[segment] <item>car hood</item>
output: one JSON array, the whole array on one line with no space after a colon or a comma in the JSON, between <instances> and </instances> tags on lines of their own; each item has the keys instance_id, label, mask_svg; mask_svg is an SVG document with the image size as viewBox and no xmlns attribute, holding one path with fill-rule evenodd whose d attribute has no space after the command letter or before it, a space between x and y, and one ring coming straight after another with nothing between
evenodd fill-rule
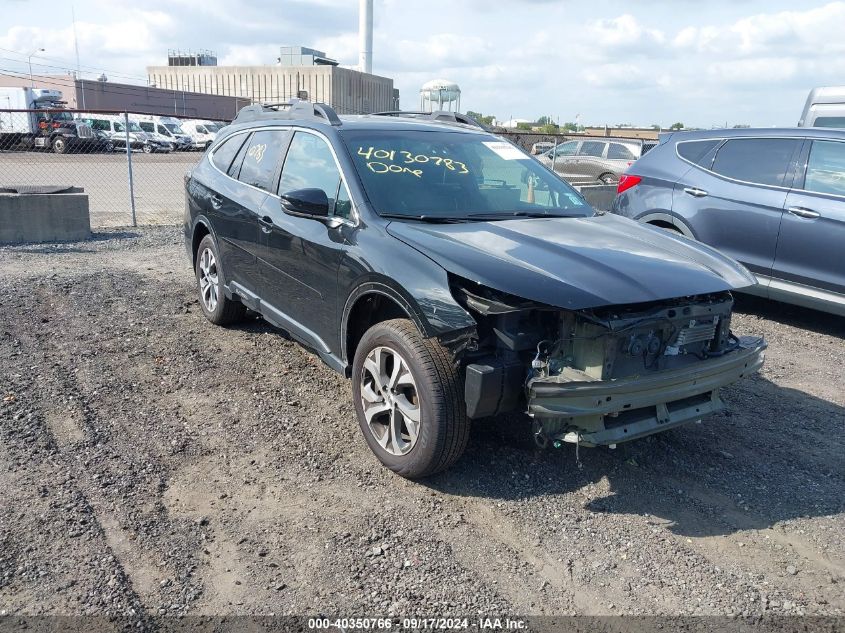
<instances>
[{"instance_id":1,"label":"car hood","mask_svg":"<svg viewBox=\"0 0 845 633\"><path fill-rule=\"evenodd\" d=\"M567 309L579 309L611 305L639 303L748 287L757 281L742 265L702 244L610 214L584 218L546 218L448 224L431 224L392 221L387 227L388 233L429 257L449 272L497 290L530 300Z\"/></svg>"}]
</instances>

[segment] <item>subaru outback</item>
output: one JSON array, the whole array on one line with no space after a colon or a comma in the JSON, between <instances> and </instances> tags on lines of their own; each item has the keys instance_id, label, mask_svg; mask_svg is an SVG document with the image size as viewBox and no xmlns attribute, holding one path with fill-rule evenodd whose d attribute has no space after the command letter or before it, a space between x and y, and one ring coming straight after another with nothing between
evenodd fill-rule
<instances>
[{"instance_id":1,"label":"subaru outback","mask_svg":"<svg viewBox=\"0 0 845 633\"><path fill-rule=\"evenodd\" d=\"M185 245L195 272L201 310L216 325L232 324L252 310L317 354L327 365L351 379L355 411L365 440L384 465L405 477L423 477L453 465L467 445L470 421L519 410L529 415L537 444L614 445L693 421L724 408L718 389L756 371L763 363L764 340L731 333L732 291L755 282L741 265L710 248L591 208L577 191L519 148L487 132L462 115L388 113L340 118L326 105L297 101L281 106L248 106L224 129L186 179Z\"/></svg>"}]
</instances>

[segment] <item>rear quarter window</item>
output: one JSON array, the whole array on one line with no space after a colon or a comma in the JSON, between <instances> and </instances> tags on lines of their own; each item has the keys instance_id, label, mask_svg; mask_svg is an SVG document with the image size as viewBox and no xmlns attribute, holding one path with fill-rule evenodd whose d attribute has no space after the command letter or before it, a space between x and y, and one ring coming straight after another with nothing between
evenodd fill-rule
<instances>
[{"instance_id":1,"label":"rear quarter window","mask_svg":"<svg viewBox=\"0 0 845 633\"><path fill-rule=\"evenodd\" d=\"M709 167L709 161L705 160L713 149L721 143L721 139L708 139L710 140L687 141L677 143L677 151L679 156L692 163L702 166Z\"/></svg>"},{"instance_id":2,"label":"rear quarter window","mask_svg":"<svg viewBox=\"0 0 845 633\"><path fill-rule=\"evenodd\" d=\"M239 134L225 140L215 149L211 159L214 165L224 173L228 172L234 158L238 151L243 145L249 134Z\"/></svg>"}]
</instances>

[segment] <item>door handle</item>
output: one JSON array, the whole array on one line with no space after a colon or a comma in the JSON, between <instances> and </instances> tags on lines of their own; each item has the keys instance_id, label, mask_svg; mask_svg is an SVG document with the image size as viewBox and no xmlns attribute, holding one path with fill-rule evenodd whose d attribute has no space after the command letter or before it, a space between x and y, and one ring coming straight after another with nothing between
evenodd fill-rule
<instances>
[{"instance_id":1,"label":"door handle","mask_svg":"<svg viewBox=\"0 0 845 633\"><path fill-rule=\"evenodd\" d=\"M216 195L212 195L210 199L211 200L211 204L214 209L219 209L221 208L223 204L223 200L220 196Z\"/></svg>"},{"instance_id":2,"label":"door handle","mask_svg":"<svg viewBox=\"0 0 845 633\"><path fill-rule=\"evenodd\" d=\"M271 233L271 229L274 225L274 222L270 216L265 215L265 216L258 218L261 225L261 231L267 234Z\"/></svg>"},{"instance_id":3,"label":"door handle","mask_svg":"<svg viewBox=\"0 0 845 633\"><path fill-rule=\"evenodd\" d=\"M794 206L787 209L789 213L799 217L810 219L818 218L821 214L819 212L809 209L802 207Z\"/></svg>"},{"instance_id":4,"label":"door handle","mask_svg":"<svg viewBox=\"0 0 845 633\"><path fill-rule=\"evenodd\" d=\"M694 197L704 197L708 195L708 192L694 187L688 187L684 188L684 192Z\"/></svg>"}]
</instances>

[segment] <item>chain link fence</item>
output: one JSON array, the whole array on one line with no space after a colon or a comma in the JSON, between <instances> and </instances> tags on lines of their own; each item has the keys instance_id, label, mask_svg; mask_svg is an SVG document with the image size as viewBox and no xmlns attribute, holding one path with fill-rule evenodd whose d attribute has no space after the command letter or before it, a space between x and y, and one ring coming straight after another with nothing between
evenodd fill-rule
<instances>
[{"instance_id":1,"label":"chain link fence","mask_svg":"<svg viewBox=\"0 0 845 633\"><path fill-rule=\"evenodd\" d=\"M74 186L82 187L89 198L91 225L97 227L162 224L178 224L184 212L184 175L197 161L224 122L120 112L57 110L0 110L0 190L40 187L59 188Z\"/></svg>"},{"instance_id":2,"label":"chain link fence","mask_svg":"<svg viewBox=\"0 0 845 633\"><path fill-rule=\"evenodd\" d=\"M75 186L83 188L89 199L91 226L99 227L180 223L184 210L184 175L199 159L202 152L225 122L127 112L56 110L0 110L0 190L40 187L59 188ZM656 144L656 140L578 135L548 135L526 132L499 132L500 136L523 148L574 185L615 184L622 173L641 155Z\"/></svg>"},{"instance_id":3,"label":"chain link fence","mask_svg":"<svg viewBox=\"0 0 845 633\"><path fill-rule=\"evenodd\" d=\"M633 138L618 136L597 136L581 134L561 135L552 135L528 132L499 132L499 135L534 155L542 162L572 184L615 184L632 163L657 144L657 139Z\"/></svg>"}]
</instances>

